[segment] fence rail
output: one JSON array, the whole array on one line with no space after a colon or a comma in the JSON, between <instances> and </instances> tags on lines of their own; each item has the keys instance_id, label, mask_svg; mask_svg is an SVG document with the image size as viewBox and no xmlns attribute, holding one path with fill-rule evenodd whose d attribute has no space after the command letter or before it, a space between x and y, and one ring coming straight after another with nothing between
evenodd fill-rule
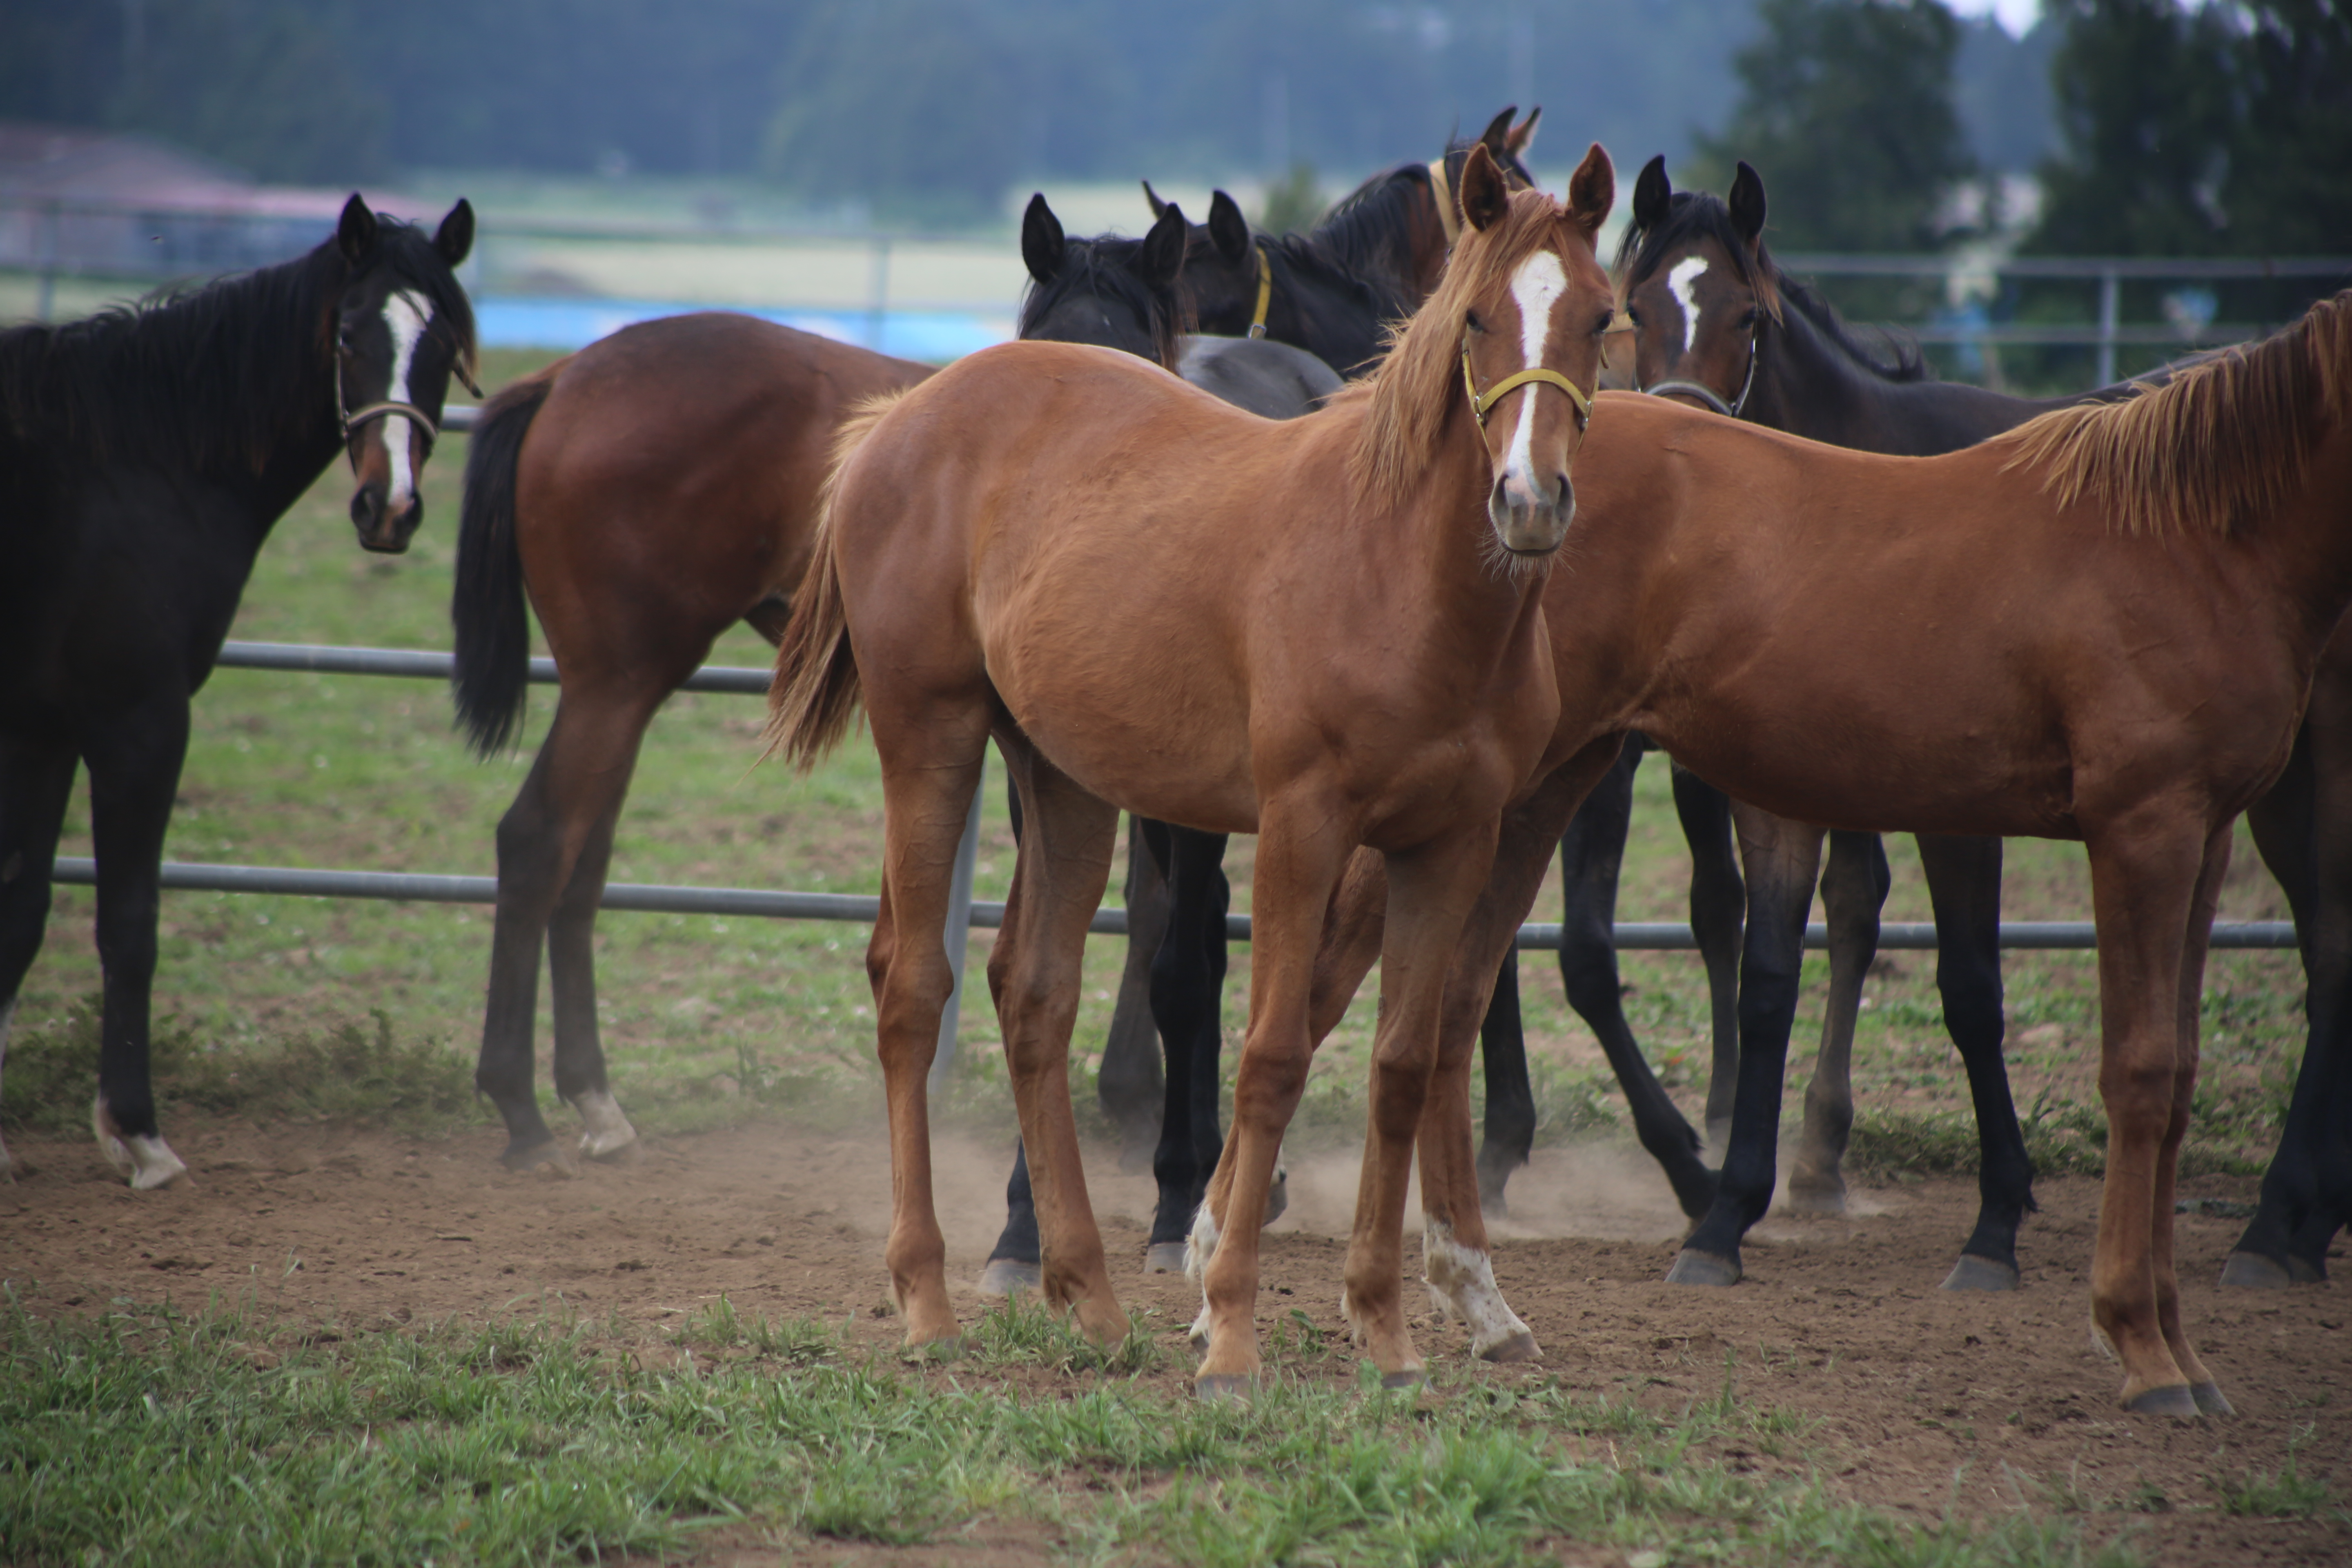
<instances>
[{"instance_id":1,"label":"fence rail","mask_svg":"<svg viewBox=\"0 0 2352 1568\"><path fill-rule=\"evenodd\" d=\"M496 901L496 879L483 877L166 862L162 885L173 889L415 901L488 904ZM629 911L872 922L879 902L872 897L763 889L613 882L605 888L602 907ZM446 652L234 641L224 644L216 663L223 668L446 680L454 671L454 658ZM2095 948L2095 928L2088 921L2003 921L1999 929L2001 947L2021 950L2080 950ZM2211 942L2216 949L2286 949L2296 945L2292 924L2282 921L2216 923ZM1690 951L1696 945L1689 925L1676 922L1618 922L1614 928L1616 946L1623 950ZM761 696L769 689L770 672L756 668L703 666L680 689ZM1881 926L1880 948L1926 951L1937 945L1932 922L1888 922ZM1520 927L1517 946L1523 951L1557 951L1563 929L1558 923L1530 922ZM52 879L62 885L91 885L95 868L89 858L58 858ZM1002 903L969 900L966 928L994 929L1002 924ZM1125 934L1126 910L1107 907L1097 911L1089 929L1098 934ZM533 684L557 684L552 659L532 658L529 670ZM1228 915L1229 938L1250 941L1250 917ZM1817 923L1807 927L1807 947L1826 947L1826 928Z\"/></svg>"}]
</instances>

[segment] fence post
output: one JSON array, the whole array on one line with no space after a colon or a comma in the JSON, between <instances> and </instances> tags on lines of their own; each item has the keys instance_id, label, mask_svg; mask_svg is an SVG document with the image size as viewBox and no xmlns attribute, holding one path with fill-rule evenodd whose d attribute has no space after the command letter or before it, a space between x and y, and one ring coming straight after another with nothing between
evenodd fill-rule
<instances>
[{"instance_id":1,"label":"fence post","mask_svg":"<svg viewBox=\"0 0 2352 1568\"><path fill-rule=\"evenodd\" d=\"M929 1090L938 1092L950 1070L957 1047L961 1004L964 990L973 884L985 777L985 765L976 780L953 870L944 937L952 976L951 991L942 1013L936 1055L929 1078Z\"/></svg>"},{"instance_id":2,"label":"fence post","mask_svg":"<svg viewBox=\"0 0 2352 1568\"><path fill-rule=\"evenodd\" d=\"M866 346L874 353L882 353L888 299L891 240L888 235L877 235L871 240L867 341Z\"/></svg>"},{"instance_id":3,"label":"fence post","mask_svg":"<svg viewBox=\"0 0 2352 1568\"><path fill-rule=\"evenodd\" d=\"M2102 270L2100 278L2098 361L2096 384L2103 386L2113 384L2116 378L2116 341L2119 314L2119 274L2112 267Z\"/></svg>"}]
</instances>

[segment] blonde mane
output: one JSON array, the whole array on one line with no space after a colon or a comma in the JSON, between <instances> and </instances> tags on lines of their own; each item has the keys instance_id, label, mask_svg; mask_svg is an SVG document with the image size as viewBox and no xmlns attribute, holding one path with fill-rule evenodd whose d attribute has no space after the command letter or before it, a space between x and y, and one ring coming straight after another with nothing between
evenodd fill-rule
<instances>
[{"instance_id":1,"label":"blonde mane","mask_svg":"<svg viewBox=\"0 0 2352 1568\"><path fill-rule=\"evenodd\" d=\"M2297 324L2250 348L2233 348L2112 403L2080 405L2048 413L1990 440L2014 448L2002 470L2038 468L2061 510L2085 500L2107 511L2115 529L2134 535L2231 533L2296 491L2318 437L2352 405L2352 289L2315 304Z\"/></svg>"},{"instance_id":2,"label":"blonde mane","mask_svg":"<svg viewBox=\"0 0 2352 1568\"><path fill-rule=\"evenodd\" d=\"M1377 370L1334 400L1367 402L1349 470L1360 499L1403 493L1417 481L1433 456L1439 433L1453 402L1465 399L1460 360L1464 319L1473 301L1509 276L1527 257L1574 226L1568 209L1539 190L1513 192L1501 222L1486 231L1466 227L1432 295L1410 320L1389 328L1389 351Z\"/></svg>"}]
</instances>

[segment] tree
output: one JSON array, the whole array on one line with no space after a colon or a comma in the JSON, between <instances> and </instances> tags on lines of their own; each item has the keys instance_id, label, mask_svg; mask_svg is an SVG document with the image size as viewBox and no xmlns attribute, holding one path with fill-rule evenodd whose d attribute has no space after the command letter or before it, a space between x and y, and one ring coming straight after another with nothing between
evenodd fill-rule
<instances>
[{"instance_id":1,"label":"tree","mask_svg":"<svg viewBox=\"0 0 2352 1568\"><path fill-rule=\"evenodd\" d=\"M2228 173L2221 203L2229 248L2246 255L2342 254L2352 251L2352 7L2338 0L2255 0L2241 8L2250 26L2234 51L2243 110L2231 133Z\"/></svg>"},{"instance_id":2,"label":"tree","mask_svg":"<svg viewBox=\"0 0 2352 1568\"><path fill-rule=\"evenodd\" d=\"M1742 95L1720 133L1695 135L1697 155L1693 184L1724 190L1736 160L1751 163L1769 183L1775 242L1792 249L1901 251L1931 248L1939 237L1934 219L1950 187L1975 171L1953 99L1953 71L1959 41L1959 26L1939 0L1760 0L1763 36L1733 58Z\"/></svg>"}]
</instances>

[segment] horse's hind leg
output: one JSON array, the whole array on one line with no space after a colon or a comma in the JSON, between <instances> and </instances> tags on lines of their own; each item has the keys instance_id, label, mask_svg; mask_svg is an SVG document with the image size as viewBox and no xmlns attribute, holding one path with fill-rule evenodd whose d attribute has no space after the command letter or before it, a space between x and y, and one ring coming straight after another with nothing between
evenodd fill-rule
<instances>
[{"instance_id":1,"label":"horse's hind leg","mask_svg":"<svg viewBox=\"0 0 2352 1568\"><path fill-rule=\"evenodd\" d=\"M1003 925L988 964L1029 1167L1039 1232L1044 1300L1074 1312L1079 1331L1097 1344L1117 1343L1130 1324L1118 1304L1087 1192L1069 1095L1068 1058L1081 982L1087 929L1107 887L1118 821L1117 810L1074 784L1015 734L1006 733L999 742L1024 798L1026 827Z\"/></svg>"},{"instance_id":2,"label":"horse's hind leg","mask_svg":"<svg viewBox=\"0 0 2352 1568\"><path fill-rule=\"evenodd\" d=\"M579 1151L593 1160L622 1159L636 1143L638 1135L610 1091L597 1021L593 938L626 785L625 772L614 795L596 820L578 857L548 929L549 966L553 1008L553 1075L558 1096L576 1108L584 1124Z\"/></svg>"},{"instance_id":3,"label":"horse's hind leg","mask_svg":"<svg viewBox=\"0 0 2352 1568\"><path fill-rule=\"evenodd\" d=\"M1516 940L1503 953L1478 1033L1486 1086L1486 1101L1483 1135L1476 1157L1477 1182L1483 1210L1498 1216L1507 1214L1507 1185L1511 1174L1529 1161L1537 1118L1519 1002Z\"/></svg>"},{"instance_id":4,"label":"horse's hind leg","mask_svg":"<svg viewBox=\"0 0 2352 1568\"><path fill-rule=\"evenodd\" d=\"M56 847L78 760L70 745L61 741L40 742L21 735L0 733L0 1070L4 1070L9 1028L24 978L42 945L50 903ZM4 1144L0 1146L0 1179L8 1176L14 1168Z\"/></svg>"},{"instance_id":5,"label":"horse's hind leg","mask_svg":"<svg viewBox=\"0 0 2352 1568\"><path fill-rule=\"evenodd\" d=\"M2212 921L2216 915L2232 845L2231 825L2225 825L2208 840L2189 912L2178 986L2178 1040L2170 1111L2156 1163L2151 1258L2158 1322L2172 1359L2188 1379L2197 1413L2209 1415L2233 1415L2232 1407L2189 1341L2181 1321L2176 1266L2174 1225L2179 1154L2190 1118L2200 1059L2200 1019L2203 976Z\"/></svg>"},{"instance_id":6,"label":"horse's hind leg","mask_svg":"<svg viewBox=\"0 0 2352 1568\"><path fill-rule=\"evenodd\" d=\"M1693 873L1689 901L1692 929L1709 982L1712 1056L1705 1113L1707 1149L1719 1163L1726 1146L1735 1103L1740 1042L1739 988L1748 899L1733 839L1731 805L1727 795L1677 765L1672 771L1672 788L1677 813L1692 858ZM1685 1213L1696 1214L1685 1198Z\"/></svg>"},{"instance_id":7,"label":"horse's hind leg","mask_svg":"<svg viewBox=\"0 0 2352 1568\"><path fill-rule=\"evenodd\" d=\"M1665 1277L1671 1284L1730 1285L1741 1278L1740 1240L1769 1206L1777 1173L1777 1135L1790 1036L1797 1000L1806 921L1817 875L1824 830L1779 818L1743 805L1733 807L1750 893L1739 989L1740 1040L1738 1095L1717 1196Z\"/></svg>"},{"instance_id":8,"label":"horse's hind leg","mask_svg":"<svg viewBox=\"0 0 2352 1568\"><path fill-rule=\"evenodd\" d=\"M1187 1238L1223 1143L1219 1110L1223 984L1226 966L1223 927L1231 893L1222 866L1228 836L1153 823L1147 825L1148 843L1165 877L1170 901L1165 933L1152 968L1150 994L1154 1023L1166 1054L1166 1085L1160 1137L1153 1163L1158 1196L1146 1264L1148 1272L1181 1271Z\"/></svg>"},{"instance_id":9,"label":"horse's hind leg","mask_svg":"<svg viewBox=\"0 0 2352 1568\"><path fill-rule=\"evenodd\" d=\"M1943 1288L2006 1290L2019 1286L2016 1238L2023 1215L2033 1209L2032 1168L2012 1100L2002 1049L2004 1032L1999 933L2002 848L1998 837L1918 835L1917 842L1932 900L1938 938L1937 980L1947 1026L1966 1067L1979 1139L1979 1218Z\"/></svg>"},{"instance_id":10,"label":"horse's hind leg","mask_svg":"<svg viewBox=\"0 0 2352 1568\"><path fill-rule=\"evenodd\" d=\"M1834 831L1820 884L1829 939L1830 983L1815 1068L1805 1089L1802 1131L1783 1199L1791 1211L1842 1215L1847 1206L1842 1164L1853 1123L1852 1047L1863 986L1876 952L1881 911L1892 881L1881 838L1876 834Z\"/></svg>"},{"instance_id":11,"label":"horse's hind leg","mask_svg":"<svg viewBox=\"0 0 2352 1568\"><path fill-rule=\"evenodd\" d=\"M541 951L560 902L572 904L572 924L562 944L565 975L583 979L593 973L592 928L604 881L601 862L591 879L579 877L583 851L606 819L617 819L646 725L668 689L666 685L616 702L583 683L560 698L555 718L520 791L496 830L499 888L477 1088L495 1103L510 1135L502 1163L518 1171L546 1163L568 1172L574 1166L541 1117L536 1096L532 1050ZM593 989L571 990L572 1007L559 1015L558 1055L566 1055L563 1018L575 1018L583 998L593 1028ZM601 1052L590 1037L597 1082L601 1089Z\"/></svg>"},{"instance_id":12,"label":"horse's hind leg","mask_svg":"<svg viewBox=\"0 0 2352 1568\"><path fill-rule=\"evenodd\" d=\"M1123 894L1129 926L1128 947L1097 1085L1097 1103L1121 1133L1121 1169L1149 1169L1160 1134L1165 1089L1160 1044L1151 1015L1151 973L1167 928L1169 893L1164 874L1146 845L1143 820L1130 817L1127 876Z\"/></svg>"},{"instance_id":13,"label":"horse's hind leg","mask_svg":"<svg viewBox=\"0 0 2352 1568\"><path fill-rule=\"evenodd\" d=\"M1700 1158L1700 1140L1657 1079L1639 1049L1625 1015L1612 930L1618 879L1630 824L1633 779L1642 746L1629 740L1614 764L1575 810L1559 838L1564 908L1559 964L1570 1004L1594 1034L1627 1100L1638 1140L1663 1168L1684 1214L1696 1220L1712 1202L1716 1181Z\"/></svg>"},{"instance_id":14,"label":"horse's hind leg","mask_svg":"<svg viewBox=\"0 0 2352 1568\"><path fill-rule=\"evenodd\" d=\"M159 1187L184 1173L185 1166L163 1141L156 1122L150 1073L151 992L156 957L162 852L187 739L188 711L184 699L175 696L86 738L83 748L90 776L93 845L97 864L97 931L104 984L101 1047L94 1125L101 1152L136 1189Z\"/></svg>"}]
</instances>

